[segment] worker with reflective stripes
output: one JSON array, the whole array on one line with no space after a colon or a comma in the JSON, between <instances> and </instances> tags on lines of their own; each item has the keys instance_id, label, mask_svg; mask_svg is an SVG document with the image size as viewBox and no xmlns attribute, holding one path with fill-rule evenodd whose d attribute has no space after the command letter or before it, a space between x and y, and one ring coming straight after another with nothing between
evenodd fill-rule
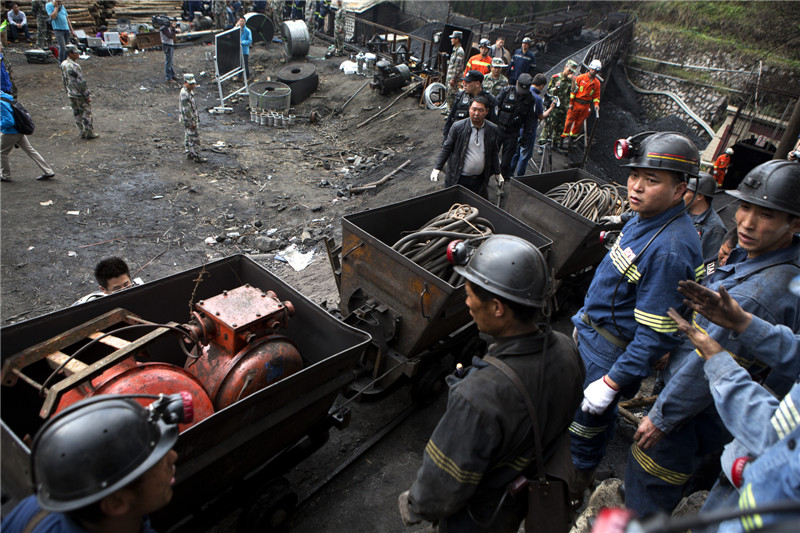
<instances>
[{"instance_id":1,"label":"worker with reflective stripes","mask_svg":"<svg viewBox=\"0 0 800 533\"><path fill-rule=\"evenodd\" d=\"M712 176L705 172L701 172L698 180L689 180L687 191L684 196L684 201L688 207L688 213L700 237L703 259L706 266L706 274L710 275L714 271L716 262L727 231L721 218L713 208L712 204L714 196L717 190L717 185Z\"/></svg>"},{"instance_id":2,"label":"worker with reflective stripes","mask_svg":"<svg viewBox=\"0 0 800 533\"><path fill-rule=\"evenodd\" d=\"M569 143L568 150L572 147L573 140L581 134L584 122L589 115L592 106L598 114L601 89L601 83L597 76L602 67L601 61L595 59L590 64L587 72L576 77L573 82L564 128L561 138L563 148L563 141L566 137Z\"/></svg>"},{"instance_id":3,"label":"worker with reflective stripes","mask_svg":"<svg viewBox=\"0 0 800 533\"><path fill-rule=\"evenodd\" d=\"M575 346L568 337L535 322L551 292L548 267L541 253L530 243L518 237L507 235L496 235L489 238L470 255L466 266L456 266L456 271L466 278L466 303L479 331L494 338L484 358L475 357L465 375L451 375L446 379L450 388L447 407L425 448L422 465L411 488L399 497L400 514L406 526L423 520L438 522L438 531L516 533L527 511L527 491L504 498L509 483L524 473L531 477L537 474L532 419L523 397L509 377L502 372L488 356L498 359L510 368L528 393L537 413L543 456L550 458L557 449L567 454L567 426L580 400L584 370ZM469 256L465 248L452 254L463 260Z\"/></svg>"},{"instance_id":4,"label":"worker with reflective stripes","mask_svg":"<svg viewBox=\"0 0 800 533\"><path fill-rule=\"evenodd\" d=\"M508 73L509 83L513 85L522 74L527 73L533 76L536 64L535 54L530 50L531 38L525 37L522 41L521 48L516 50L512 57Z\"/></svg>"},{"instance_id":5,"label":"worker with reflective stripes","mask_svg":"<svg viewBox=\"0 0 800 533\"><path fill-rule=\"evenodd\" d=\"M473 56L468 60L464 72L465 77L469 71L474 70L478 71L485 76L490 74L492 57L488 56L490 44L489 40L484 38L480 40L479 47L479 54Z\"/></svg>"},{"instance_id":6,"label":"worker with reflective stripes","mask_svg":"<svg viewBox=\"0 0 800 533\"><path fill-rule=\"evenodd\" d=\"M703 367L716 408L726 428L736 438L726 445L721 460L722 474L711 490L702 509L702 513L738 507L743 510L756 508L767 504L788 500L800 501L800 448L796 445L800 437L800 378L780 401L751 377L719 343L675 314L670 313L705 361ZM723 289L718 293L695 283L684 282L679 290L690 300L690 307L739 338L743 345L761 358L768 358L779 353L785 361L790 362L784 371L800 373L800 336L785 326L772 324L747 312ZM767 515L756 513L720 524L719 531L734 532L750 531L777 524L784 526L800 523L800 513ZM800 277L793 281L800 290Z\"/></svg>"},{"instance_id":7,"label":"worker with reflective stripes","mask_svg":"<svg viewBox=\"0 0 800 533\"><path fill-rule=\"evenodd\" d=\"M739 240L738 247L732 251L725 265L718 268L704 284L713 291L723 287L744 310L773 324L781 324L800 332L800 308L797 297L785 289L800 272L800 238L794 235L800 231L800 164L782 160L773 160L753 168L735 191L725 191L742 202L735 215ZM640 424L628 457L625 476L626 504L642 516L658 511L671 512L681 499L684 487L700 465L704 456L720 451L729 438L714 407L710 391L703 384L703 360L688 342L672 352L664 375L666 384L654 406ZM696 313L692 320L694 327L707 333L756 379L764 379L764 384L781 397L788 392L798 373L797 363L783 353L765 353L753 351L737 336Z\"/></svg>"},{"instance_id":8,"label":"worker with reflective stripes","mask_svg":"<svg viewBox=\"0 0 800 533\"><path fill-rule=\"evenodd\" d=\"M716 182L719 186L723 185L726 172L731 160L731 156L734 152L732 148L728 147L716 160L714 164L712 174Z\"/></svg>"},{"instance_id":9,"label":"worker with reflective stripes","mask_svg":"<svg viewBox=\"0 0 800 533\"><path fill-rule=\"evenodd\" d=\"M582 307L572 319L575 329L574 335L587 371L584 387L584 400L570 428L573 461L578 471L578 482L575 497L582 497L584 488L589 486L614 432L619 395L632 397L638 390L641 380L650 374L652 364L679 345L675 322L666 315L669 307L682 308L682 298L677 291L678 281L695 278L703 269L699 238L689 218L685 213L682 199L687 179L699 173L699 153L692 141L680 133L664 132L650 135L640 142L641 135L622 141L633 153L627 186L631 209L637 214L626 223L611 250L598 266Z\"/></svg>"}]
</instances>

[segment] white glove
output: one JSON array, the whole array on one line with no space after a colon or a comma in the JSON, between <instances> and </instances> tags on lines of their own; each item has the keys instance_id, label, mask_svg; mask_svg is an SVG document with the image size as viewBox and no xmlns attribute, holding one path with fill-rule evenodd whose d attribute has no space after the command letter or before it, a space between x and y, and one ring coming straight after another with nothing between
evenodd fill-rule
<instances>
[{"instance_id":1,"label":"white glove","mask_svg":"<svg viewBox=\"0 0 800 533\"><path fill-rule=\"evenodd\" d=\"M599 119L599 108L595 108L596 119Z\"/></svg>"},{"instance_id":2,"label":"white glove","mask_svg":"<svg viewBox=\"0 0 800 533\"><path fill-rule=\"evenodd\" d=\"M398 505L401 517L403 524L407 526L419 523L419 520L412 519L411 517L408 500L409 490L401 493L398 499Z\"/></svg>"},{"instance_id":3,"label":"white glove","mask_svg":"<svg viewBox=\"0 0 800 533\"><path fill-rule=\"evenodd\" d=\"M435 182L439 181L438 180L439 174L440 176L441 171L436 169L433 169L430 176L430 181Z\"/></svg>"},{"instance_id":4,"label":"white glove","mask_svg":"<svg viewBox=\"0 0 800 533\"><path fill-rule=\"evenodd\" d=\"M617 215L612 215L608 216L602 216L599 221L603 224L618 224L622 223L621 216Z\"/></svg>"},{"instance_id":5,"label":"white glove","mask_svg":"<svg viewBox=\"0 0 800 533\"><path fill-rule=\"evenodd\" d=\"M610 387L606 382L605 376L589 384L589 385L584 391L584 398L581 404L581 411L595 415L598 415L604 412L617 395L618 391Z\"/></svg>"},{"instance_id":6,"label":"white glove","mask_svg":"<svg viewBox=\"0 0 800 533\"><path fill-rule=\"evenodd\" d=\"M497 183L499 188L502 188L504 184L505 180L502 175L498 174L497 175L493 175L492 178L495 179Z\"/></svg>"}]
</instances>

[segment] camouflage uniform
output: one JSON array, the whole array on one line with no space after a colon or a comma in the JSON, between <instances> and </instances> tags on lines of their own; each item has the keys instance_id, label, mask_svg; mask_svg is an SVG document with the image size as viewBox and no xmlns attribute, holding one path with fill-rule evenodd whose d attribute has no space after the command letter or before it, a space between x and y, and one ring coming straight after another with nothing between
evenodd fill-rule
<instances>
[{"instance_id":1,"label":"camouflage uniform","mask_svg":"<svg viewBox=\"0 0 800 533\"><path fill-rule=\"evenodd\" d=\"M569 103L569 99L572 83L572 77L568 77L562 72L553 76L548 84L546 92L551 95L559 98L560 102L560 106L553 109L547 118L541 132L540 140L545 140L549 139L554 142L559 142L566 118L567 107Z\"/></svg>"},{"instance_id":2,"label":"camouflage uniform","mask_svg":"<svg viewBox=\"0 0 800 533\"><path fill-rule=\"evenodd\" d=\"M199 148L199 116L195 99L192 91L185 86L180 90L180 117L184 127L184 152L188 158L198 161L202 160L198 152Z\"/></svg>"},{"instance_id":3,"label":"camouflage uniform","mask_svg":"<svg viewBox=\"0 0 800 533\"><path fill-rule=\"evenodd\" d=\"M214 26L215 29L224 29L225 25L226 17L226 0L213 0Z\"/></svg>"},{"instance_id":4,"label":"camouflage uniform","mask_svg":"<svg viewBox=\"0 0 800 533\"><path fill-rule=\"evenodd\" d=\"M452 107L455 96L459 91L459 81L462 76L464 67L465 55L463 48L460 45L454 49L450 56L446 77L447 103L449 107ZM456 82L453 84L452 80Z\"/></svg>"},{"instance_id":5,"label":"camouflage uniform","mask_svg":"<svg viewBox=\"0 0 800 533\"><path fill-rule=\"evenodd\" d=\"M283 0L271 0L270 2L275 30L276 35L281 35L284 17L285 1Z\"/></svg>"},{"instance_id":6,"label":"camouflage uniform","mask_svg":"<svg viewBox=\"0 0 800 533\"><path fill-rule=\"evenodd\" d=\"M494 78L490 75L486 76L482 84L482 88L496 97L504 87L508 86L509 82L506 76L501 74L497 79Z\"/></svg>"},{"instance_id":7,"label":"camouflage uniform","mask_svg":"<svg viewBox=\"0 0 800 533\"><path fill-rule=\"evenodd\" d=\"M344 52L345 26L345 19L346 11L342 2L336 11L334 22L335 51L338 55Z\"/></svg>"},{"instance_id":8,"label":"camouflage uniform","mask_svg":"<svg viewBox=\"0 0 800 533\"><path fill-rule=\"evenodd\" d=\"M314 32L316 24L317 18L317 1L307 0L305 6L305 21L307 28L309 36L309 45L313 44L314 36Z\"/></svg>"},{"instance_id":9,"label":"camouflage uniform","mask_svg":"<svg viewBox=\"0 0 800 533\"><path fill-rule=\"evenodd\" d=\"M46 8L47 0L33 0L32 5L32 12L36 18L37 28L37 47L48 50L52 42L52 29L50 25L50 18L47 13Z\"/></svg>"},{"instance_id":10,"label":"camouflage uniform","mask_svg":"<svg viewBox=\"0 0 800 533\"><path fill-rule=\"evenodd\" d=\"M62 79L63 85L70 100L74 118L83 138L94 138L91 109L91 94L83 77L81 68L79 64L71 59L68 58L61 63Z\"/></svg>"}]
</instances>

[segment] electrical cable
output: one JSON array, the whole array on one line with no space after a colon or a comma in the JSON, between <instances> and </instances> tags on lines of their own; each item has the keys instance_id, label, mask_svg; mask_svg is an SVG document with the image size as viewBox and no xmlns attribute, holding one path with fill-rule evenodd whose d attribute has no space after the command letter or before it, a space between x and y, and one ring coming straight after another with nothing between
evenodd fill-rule
<instances>
[{"instance_id":1,"label":"electrical cable","mask_svg":"<svg viewBox=\"0 0 800 533\"><path fill-rule=\"evenodd\" d=\"M601 218L605 216L619 215L630 210L626 194L621 192L622 186L612 183L604 184L587 178L574 182L567 182L557 186L548 191L545 196L595 223L599 223Z\"/></svg>"},{"instance_id":2,"label":"electrical cable","mask_svg":"<svg viewBox=\"0 0 800 533\"><path fill-rule=\"evenodd\" d=\"M454 286L459 283L460 277L453 269L446 257L447 246L453 240L459 239L469 241L482 240L494 234L494 228L491 222L481 217L477 208L464 204L454 204L448 211L428 221L418 230L406 234L395 243L392 248L423 268Z\"/></svg>"}]
</instances>

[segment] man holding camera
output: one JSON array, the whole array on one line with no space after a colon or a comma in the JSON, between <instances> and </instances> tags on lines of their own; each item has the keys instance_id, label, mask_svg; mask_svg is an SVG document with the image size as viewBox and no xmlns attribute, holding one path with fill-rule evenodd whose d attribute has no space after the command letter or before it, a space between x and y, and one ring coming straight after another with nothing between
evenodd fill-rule
<instances>
[{"instance_id":1,"label":"man holding camera","mask_svg":"<svg viewBox=\"0 0 800 533\"><path fill-rule=\"evenodd\" d=\"M181 30L177 28L176 21L172 19L164 18L164 23L160 30L160 36L165 58L165 77L167 82L174 81L179 81L174 72L173 63L176 34Z\"/></svg>"}]
</instances>

